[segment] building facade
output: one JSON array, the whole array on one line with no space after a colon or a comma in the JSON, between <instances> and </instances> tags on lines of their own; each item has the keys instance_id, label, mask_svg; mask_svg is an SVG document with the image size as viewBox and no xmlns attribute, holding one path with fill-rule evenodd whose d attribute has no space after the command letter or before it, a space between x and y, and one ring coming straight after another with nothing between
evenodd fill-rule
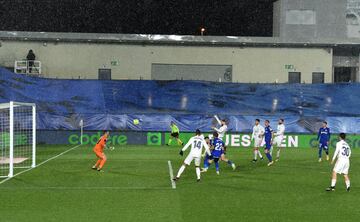
<instances>
[{"instance_id":1,"label":"building facade","mask_svg":"<svg viewBox=\"0 0 360 222\"><path fill-rule=\"evenodd\" d=\"M320 0L316 1L308 0L279 0L274 3L273 30L273 37L196 36L109 34L80 33L8 32L0 31L0 66L7 67L13 70L15 61L24 60L29 49L33 50L42 64L41 71L44 77L52 78L83 79L143 79L166 80L202 80L228 82L261 83L312 83L359 82L360 78L359 70L360 52L360 0Z\"/></svg>"},{"instance_id":2,"label":"building facade","mask_svg":"<svg viewBox=\"0 0 360 222\"><path fill-rule=\"evenodd\" d=\"M273 36L281 39L281 41L287 42L300 41L306 43L332 43L333 50L333 77L334 81L346 80L351 81L359 81L359 62L360 24L360 0L304 0L279 0L274 3L273 24Z\"/></svg>"},{"instance_id":3,"label":"building facade","mask_svg":"<svg viewBox=\"0 0 360 222\"><path fill-rule=\"evenodd\" d=\"M24 59L28 50L32 49L42 64L42 72L44 76L49 78L86 79L96 79L101 78L101 72L111 71L111 79L122 79L189 80L201 80L231 82L260 83L285 83L289 81L289 75L300 75L299 83L313 83L313 73L323 73L323 81L327 83L332 82L332 48L281 47L257 46L252 47L240 46L224 46L188 45L128 44L76 42L56 42L28 41L3 41L0 52L0 66L13 67L14 61Z\"/></svg>"}]
</instances>

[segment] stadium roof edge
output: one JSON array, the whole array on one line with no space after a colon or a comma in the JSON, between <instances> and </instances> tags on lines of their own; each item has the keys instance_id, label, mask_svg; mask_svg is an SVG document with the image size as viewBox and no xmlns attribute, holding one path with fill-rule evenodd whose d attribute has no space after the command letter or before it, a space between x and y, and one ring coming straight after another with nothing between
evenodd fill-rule
<instances>
[{"instance_id":1,"label":"stadium roof edge","mask_svg":"<svg viewBox=\"0 0 360 222\"><path fill-rule=\"evenodd\" d=\"M311 41L307 42L303 41L283 41L277 37L257 37L235 36L204 36L182 35L168 35L146 34L120 34L98 33L73 33L51 32L34 32L12 31L0 31L0 40L7 41L33 41L56 42L102 43L129 44L155 45L159 44L174 45L193 45L216 46L223 46L254 47L258 46L275 47L330 47L345 46L360 47L360 39L350 39L348 41L332 39L319 41Z\"/></svg>"}]
</instances>

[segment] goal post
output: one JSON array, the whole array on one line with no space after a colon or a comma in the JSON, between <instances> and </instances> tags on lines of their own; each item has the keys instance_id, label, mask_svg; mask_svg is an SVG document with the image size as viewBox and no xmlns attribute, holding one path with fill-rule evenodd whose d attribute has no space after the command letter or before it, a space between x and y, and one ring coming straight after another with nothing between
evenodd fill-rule
<instances>
[{"instance_id":1,"label":"goal post","mask_svg":"<svg viewBox=\"0 0 360 222\"><path fill-rule=\"evenodd\" d=\"M83 142L83 134L84 122L82 118L79 123L80 129L80 143L82 146Z\"/></svg>"},{"instance_id":2,"label":"goal post","mask_svg":"<svg viewBox=\"0 0 360 222\"><path fill-rule=\"evenodd\" d=\"M7 103L0 103L0 174L0 178L11 177L14 175L14 170L18 170L28 168L34 168L36 165L36 105L33 103L25 103L11 101Z\"/></svg>"}]
</instances>

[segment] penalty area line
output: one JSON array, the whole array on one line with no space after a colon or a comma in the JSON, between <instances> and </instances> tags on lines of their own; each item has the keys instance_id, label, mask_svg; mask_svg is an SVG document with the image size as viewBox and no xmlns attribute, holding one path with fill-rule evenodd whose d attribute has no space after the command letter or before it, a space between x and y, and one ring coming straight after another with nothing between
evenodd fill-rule
<instances>
[{"instance_id":1,"label":"penalty area line","mask_svg":"<svg viewBox=\"0 0 360 222\"><path fill-rule=\"evenodd\" d=\"M173 181L174 177L173 174L173 170L172 165L170 160L168 161L169 173L171 183L172 189L176 189L176 184L174 180Z\"/></svg>"},{"instance_id":2,"label":"penalty area line","mask_svg":"<svg viewBox=\"0 0 360 222\"><path fill-rule=\"evenodd\" d=\"M27 169L18 173L13 175L13 177L8 177L0 182L0 185L8 181L17 176L27 172L40 166L46 163L63 155L71 151L80 146L82 145L80 144L78 145L77 145L63 152L48 159L36 165L35 167Z\"/></svg>"}]
</instances>

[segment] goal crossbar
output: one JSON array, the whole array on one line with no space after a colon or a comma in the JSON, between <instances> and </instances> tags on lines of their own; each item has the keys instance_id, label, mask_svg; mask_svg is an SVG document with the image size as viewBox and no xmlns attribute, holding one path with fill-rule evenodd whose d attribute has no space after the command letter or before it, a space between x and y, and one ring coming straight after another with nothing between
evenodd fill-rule
<instances>
[{"instance_id":1,"label":"goal crossbar","mask_svg":"<svg viewBox=\"0 0 360 222\"><path fill-rule=\"evenodd\" d=\"M19 102L11 101L11 102L5 103L0 103L0 109L9 108L10 108L10 103L12 102L13 105L13 107L25 106L29 106L36 107L36 104L34 103L29 103Z\"/></svg>"}]
</instances>

